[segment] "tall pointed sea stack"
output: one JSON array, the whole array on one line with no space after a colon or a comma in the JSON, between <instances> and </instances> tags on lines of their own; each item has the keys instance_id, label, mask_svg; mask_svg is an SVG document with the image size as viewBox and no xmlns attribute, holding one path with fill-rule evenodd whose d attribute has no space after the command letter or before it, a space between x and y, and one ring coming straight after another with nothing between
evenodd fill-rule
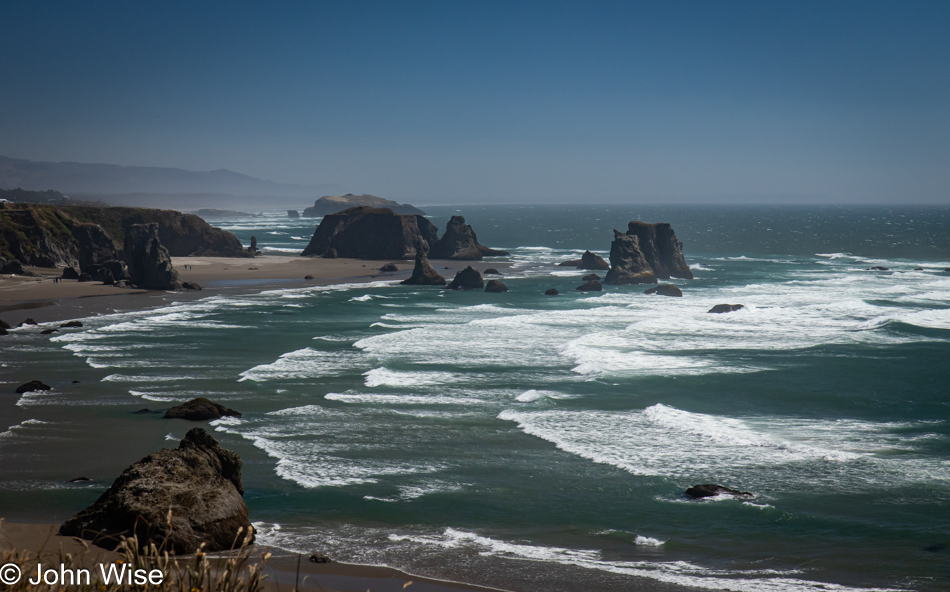
<instances>
[{"instance_id":1,"label":"tall pointed sea stack","mask_svg":"<svg viewBox=\"0 0 950 592\"><path fill-rule=\"evenodd\" d=\"M435 259L470 260L480 260L485 256L506 256L510 254L506 251L491 249L480 244L471 225L466 224L464 216L452 216L447 224L445 234L432 245L431 256Z\"/></svg>"},{"instance_id":2,"label":"tall pointed sea stack","mask_svg":"<svg viewBox=\"0 0 950 592\"><path fill-rule=\"evenodd\" d=\"M611 245L610 258L610 267L605 277L605 283L612 284L628 284L657 283L657 278L640 249L638 237L622 233L614 229L615 238Z\"/></svg>"},{"instance_id":3,"label":"tall pointed sea stack","mask_svg":"<svg viewBox=\"0 0 950 592\"><path fill-rule=\"evenodd\" d=\"M415 265L411 277L400 283L407 285L446 285L446 279L437 273L430 263L427 254L429 249L428 244L425 240L419 240L416 245Z\"/></svg>"},{"instance_id":4,"label":"tall pointed sea stack","mask_svg":"<svg viewBox=\"0 0 950 592\"><path fill-rule=\"evenodd\" d=\"M692 279L693 275L685 261L682 250L682 244L677 238L669 223L651 224L632 220L628 225L627 234L638 237L640 249L657 278L665 279L676 278Z\"/></svg>"},{"instance_id":5,"label":"tall pointed sea stack","mask_svg":"<svg viewBox=\"0 0 950 592\"><path fill-rule=\"evenodd\" d=\"M168 252L159 239L158 234L158 222L143 224L132 224L127 230L125 240L125 257L132 283L139 288L158 290L182 290L182 283L178 274L174 268Z\"/></svg>"}]
</instances>

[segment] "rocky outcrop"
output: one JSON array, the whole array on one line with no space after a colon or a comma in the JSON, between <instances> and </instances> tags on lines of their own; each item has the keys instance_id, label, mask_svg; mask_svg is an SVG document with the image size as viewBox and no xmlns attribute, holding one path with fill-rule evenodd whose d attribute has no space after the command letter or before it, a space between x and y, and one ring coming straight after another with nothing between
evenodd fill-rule
<instances>
[{"instance_id":1,"label":"rocky outcrop","mask_svg":"<svg viewBox=\"0 0 950 592\"><path fill-rule=\"evenodd\" d=\"M415 265L411 277L400 283L407 285L446 285L445 279L437 273L430 263L427 256L428 248L428 244L424 241L420 241L416 246Z\"/></svg>"},{"instance_id":2,"label":"rocky outcrop","mask_svg":"<svg viewBox=\"0 0 950 592\"><path fill-rule=\"evenodd\" d=\"M452 216L447 224L445 232L441 239L432 244L430 254L433 259L472 260L479 260L486 256L506 256L510 254L506 251L490 249L478 243L475 233L471 226L466 224L464 216Z\"/></svg>"},{"instance_id":3,"label":"rocky outcrop","mask_svg":"<svg viewBox=\"0 0 950 592\"><path fill-rule=\"evenodd\" d=\"M507 292L508 288L501 282L493 279L488 281L485 288L486 292L494 293L498 293Z\"/></svg>"},{"instance_id":4,"label":"rocky outcrop","mask_svg":"<svg viewBox=\"0 0 950 592\"><path fill-rule=\"evenodd\" d=\"M656 276L640 249L639 241L637 236L622 233L615 230L615 238L611 245L610 258L610 268L605 277L605 282L609 284L630 284L657 283Z\"/></svg>"},{"instance_id":5,"label":"rocky outcrop","mask_svg":"<svg viewBox=\"0 0 950 592\"><path fill-rule=\"evenodd\" d=\"M610 265L601 257L588 250L583 254L578 266L580 269L593 270L606 270L610 268Z\"/></svg>"},{"instance_id":6,"label":"rocky outcrop","mask_svg":"<svg viewBox=\"0 0 950 592\"><path fill-rule=\"evenodd\" d=\"M341 257L368 259L408 259L416 257L415 246L421 239L432 245L437 239L437 228L422 215L399 215L386 208L356 207L334 214L325 215L302 254L306 256L326 256L332 252Z\"/></svg>"},{"instance_id":7,"label":"rocky outcrop","mask_svg":"<svg viewBox=\"0 0 950 592\"><path fill-rule=\"evenodd\" d=\"M717 314L733 312L744 308L744 305L740 304L717 304L708 311L708 313L717 313Z\"/></svg>"},{"instance_id":8,"label":"rocky outcrop","mask_svg":"<svg viewBox=\"0 0 950 592\"><path fill-rule=\"evenodd\" d=\"M400 204L394 201L367 194L359 195L347 194L342 196L323 196L315 201L314 206L306 208L302 213L302 217L319 217L342 212L350 208L357 207L386 208L397 214L408 215L425 215L423 211L408 204Z\"/></svg>"},{"instance_id":9,"label":"rocky outcrop","mask_svg":"<svg viewBox=\"0 0 950 592\"><path fill-rule=\"evenodd\" d=\"M670 284L664 284L645 290L644 294L655 294L673 297L682 297L683 295L682 291L677 286Z\"/></svg>"},{"instance_id":10,"label":"rocky outcrop","mask_svg":"<svg viewBox=\"0 0 950 592\"><path fill-rule=\"evenodd\" d=\"M493 268L487 268L489 269L485 269L482 273L484 275L501 275L501 274L497 269Z\"/></svg>"},{"instance_id":11,"label":"rocky outcrop","mask_svg":"<svg viewBox=\"0 0 950 592\"><path fill-rule=\"evenodd\" d=\"M38 380L34 380L27 383L21 385L16 389L16 393L21 394L28 392L39 391L47 391L53 388L45 384Z\"/></svg>"},{"instance_id":12,"label":"rocky outcrop","mask_svg":"<svg viewBox=\"0 0 950 592\"><path fill-rule=\"evenodd\" d=\"M592 291L602 291L602 287L601 283L597 280L591 280L576 288L577 291L583 291L587 292Z\"/></svg>"},{"instance_id":13,"label":"rocky outcrop","mask_svg":"<svg viewBox=\"0 0 950 592\"><path fill-rule=\"evenodd\" d=\"M480 289L484 287L483 279L479 271L471 266L469 266L464 269L459 271L451 283L445 288L454 290L465 289Z\"/></svg>"},{"instance_id":14,"label":"rocky outcrop","mask_svg":"<svg viewBox=\"0 0 950 592\"><path fill-rule=\"evenodd\" d=\"M250 244L246 251L251 256L255 256L261 253L259 251L257 248L257 241L256 236L252 235L250 238Z\"/></svg>"},{"instance_id":15,"label":"rocky outcrop","mask_svg":"<svg viewBox=\"0 0 950 592\"><path fill-rule=\"evenodd\" d=\"M241 413L205 398L196 398L183 404L169 408L164 415L164 418L173 419L181 419L193 421L198 421L219 419L224 416L242 417Z\"/></svg>"},{"instance_id":16,"label":"rocky outcrop","mask_svg":"<svg viewBox=\"0 0 950 592\"><path fill-rule=\"evenodd\" d=\"M103 269L109 272L111 279L105 283L110 284L117 280L127 279L128 273L120 259L122 256L116 248L112 239L100 225L87 223L75 226L72 230L78 245L78 260L81 274L87 274L94 278L105 282Z\"/></svg>"},{"instance_id":17,"label":"rocky outcrop","mask_svg":"<svg viewBox=\"0 0 950 592\"><path fill-rule=\"evenodd\" d=\"M239 240L230 233L211 226L197 216L176 211L141 208L73 206L25 204L3 204L3 215L0 219L0 256L29 265L44 267L72 266L80 257L80 241L85 238L87 251L100 251L93 258L100 262L108 260L101 251L111 249L120 253L124 250L123 240L127 230L133 224L157 222L159 226L159 238L172 256L207 256L248 257ZM98 236L88 236L89 230L79 228L86 225L98 226L112 244L108 245Z\"/></svg>"},{"instance_id":18,"label":"rocky outcrop","mask_svg":"<svg viewBox=\"0 0 950 592\"><path fill-rule=\"evenodd\" d=\"M387 273L398 272L398 267L392 263L388 263L380 267L379 271ZM417 249L417 255L418 253L418 247Z\"/></svg>"},{"instance_id":19,"label":"rocky outcrop","mask_svg":"<svg viewBox=\"0 0 950 592\"><path fill-rule=\"evenodd\" d=\"M157 290L181 290L183 286L179 276L173 266L168 252L159 240L158 229L158 224L153 222L148 224L134 224L127 230L125 240L125 258L128 263L128 269L131 283L139 288Z\"/></svg>"},{"instance_id":20,"label":"rocky outcrop","mask_svg":"<svg viewBox=\"0 0 950 592\"><path fill-rule=\"evenodd\" d=\"M720 495L729 495L741 498L754 498L753 494L748 492L744 492L726 487L721 485L713 484L694 485L685 491L685 495L692 498L697 499L708 497L714 497Z\"/></svg>"},{"instance_id":21,"label":"rocky outcrop","mask_svg":"<svg viewBox=\"0 0 950 592\"><path fill-rule=\"evenodd\" d=\"M584 281L601 280L601 277L594 273L583 276L581 279Z\"/></svg>"},{"instance_id":22,"label":"rocky outcrop","mask_svg":"<svg viewBox=\"0 0 950 592\"><path fill-rule=\"evenodd\" d=\"M79 321L71 321L64 323L60 324L61 329L62 328L76 328L83 327L83 323Z\"/></svg>"},{"instance_id":23,"label":"rocky outcrop","mask_svg":"<svg viewBox=\"0 0 950 592\"><path fill-rule=\"evenodd\" d=\"M300 213L296 210L287 210L287 214L288 218L295 219L301 218L300 217Z\"/></svg>"},{"instance_id":24,"label":"rocky outcrop","mask_svg":"<svg viewBox=\"0 0 950 592\"><path fill-rule=\"evenodd\" d=\"M692 279L693 275L685 261L681 243L668 223L659 223L651 224L632 220L628 225L627 234L638 238L640 250L657 278L666 279L675 278Z\"/></svg>"},{"instance_id":25,"label":"rocky outcrop","mask_svg":"<svg viewBox=\"0 0 950 592\"><path fill-rule=\"evenodd\" d=\"M64 523L59 531L59 535L83 538L105 548L114 548L124 536L136 535L143 544L153 543L161 549L180 554L193 553L202 543L206 552L226 550L240 544L250 525L247 508L243 499L242 462L237 454L221 447L214 438L200 428L193 428L181 441L177 449L164 449L149 455L127 468L95 502Z\"/></svg>"},{"instance_id":26,"label":"rocky outcrop","mask_svg":"<svg viewBox=\"0 0 950 592\"><path fill-rule=\"evenodd\" d=\"M560 295L559 294L558 290L553 288L552 288L545 290L545 295L552 296Z\"/></svg>"}]
</instances>

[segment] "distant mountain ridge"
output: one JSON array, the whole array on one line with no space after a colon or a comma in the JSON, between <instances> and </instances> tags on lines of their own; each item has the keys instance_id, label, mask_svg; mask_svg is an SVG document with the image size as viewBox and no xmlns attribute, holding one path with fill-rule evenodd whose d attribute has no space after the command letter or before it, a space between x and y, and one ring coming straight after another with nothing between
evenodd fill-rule
<instances>
[{"instance_id":1,"label":"distant mountain ridge","mask_svg":"<svg viewBox=\"0 0 950 592\"><path fill-rule=\"evenodd\" d=\"M39 162L0 156L0 189L19 188L44 191L51 189L62 192L104 196L122 194L218 194L240 196L308 197L336 185L307 186L274 182L223 169L208 171L195 171L173 168L78 163L74 162Z\"/></svg>"}]
</instances>

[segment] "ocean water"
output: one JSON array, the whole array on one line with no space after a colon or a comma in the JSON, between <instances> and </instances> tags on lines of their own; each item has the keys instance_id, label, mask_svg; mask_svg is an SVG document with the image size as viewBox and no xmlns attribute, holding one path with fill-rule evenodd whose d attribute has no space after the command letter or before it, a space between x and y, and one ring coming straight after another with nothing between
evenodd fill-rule
<instances>
[{"instance_id":1,"label":"ocean water","mask_svg":"<svg viewBox=\"0 0 950 592\"><path fill-rule=\"evenodd\" d=\"M950 269L950 208L580 207L494 207L426 208L441 228L452 213L464 213L485 245L510 250L513 256L478 263L483 268L507 261L505 295L402 286L381 277L368 283L222 294L152 310L84 319L84 329L51 336L21 333L0 342L0 489L0 513L20 518L63 519L92 502L124 467L156 448L172 445L193 425L130 412L205 395L245 414L211 423L216 437L244 458L246 499L262 541L293 552L321 551L343 561L391 565L414 573L521 590L622 590L638 577L700 589L769 592L828 590L944 590L950 588ZM589 249L606 256L614 229L632 219L672 222L696 278L674 281L685 297L646 296L642 286L606 287L603 293L576 293L583 272L554 266ZM289 220L281 213L213 221L247 241L252 234L266 253L298 254L312 235L315 220ZM698 483L717 483L755 493L755 499L686 500L682 491ZM48 393L12 394L13 387L37 377L56 387ZM745 309L721 316L706 313L718 303L742 303ZM94 480L80 485L66 482L81 474ZM562 291L557 298L542 295L551 286Z\"/></svg>"}]
</instances>

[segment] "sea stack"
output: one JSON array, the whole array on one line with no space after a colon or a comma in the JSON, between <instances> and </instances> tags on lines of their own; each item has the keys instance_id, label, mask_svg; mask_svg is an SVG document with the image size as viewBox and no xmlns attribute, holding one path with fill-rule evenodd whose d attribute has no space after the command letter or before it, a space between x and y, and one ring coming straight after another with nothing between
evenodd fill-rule
<instances>
[{"instance_id":1,"label":"sea stack","mask_svg":"<svg viewBox=\"0 0 950 592\"><path fill-rule=\"evenodd\" d=\"M432 245L430 255L435 259L470 260L480 260L485 256L506 256L510 254L506 251L490 249L478 243L475 233L471 225L466 224L464 216L452 216L447 224L445 234Z\"/></svg>"},{"instance_id":2,"label":"sea stack","mask_svg":"<svg viewBox=\"0 0 950 592\"><path fill-rule=\"evenodd\" d=\"M427 241L421 240L416 244L416 252L415 263L412 275L401 283L407 285L446 285L445 279L435 271L428 259L427 254L429 248Z\"/></svg>"},{"instance_id":3,"label":"sea stack","mask_svg":"<svg viewBox=\"0 0 950 592\"><path fill-rule=\"evenodd\" d=\"M638 237L622 233L615 230L615 238L611 245L610 258L610 268L606 274L604 282L610 284L630 284L657 283L657 278L640 249Z\"/></svg>"},{"instance_id":4,"label":"sea stack","mask_svg":"<svg viewBox=\"0 0 950 592\"><path fill-rule=\"evenodd\" d=\"M682 250L682 245L668 223L651 224L632 220L628 225L628 230L625 234L615 230L615 238L611 245L610 268L604 281L609 284L623 284L656 283L658 278L663 279L677 278L692 279L693 275L685 261Z\"/></svg>"},{"instance_id":5,"label":"sea stack","mask_svg":"<svg viewBox=\"0 0 950 592\"><path fill-rule=\"evenodd\" d=\"M181 290L183 286L179 276L173 265L169 254L158 238L158 222L143 224L133 224L126 230L125 245L125 257L127 262L131 282L137 287L145 289L160 290Z\"/></svg>"},{"instance_id":6,"label":"sea stack","mask_svg":"<svg viewBox=\"0 0 950 592\"><path fill-rule=\"evenodd\" d=\"M394 213L391 209L365 206L350 208L338 213L324 215L302 256L328 257L331 253L334 257L386 260L412 259L416 256L415 246L421 239L432 245L437 239L437 228L422 215L402 215Z\"/></svg>"}]
</instances>

